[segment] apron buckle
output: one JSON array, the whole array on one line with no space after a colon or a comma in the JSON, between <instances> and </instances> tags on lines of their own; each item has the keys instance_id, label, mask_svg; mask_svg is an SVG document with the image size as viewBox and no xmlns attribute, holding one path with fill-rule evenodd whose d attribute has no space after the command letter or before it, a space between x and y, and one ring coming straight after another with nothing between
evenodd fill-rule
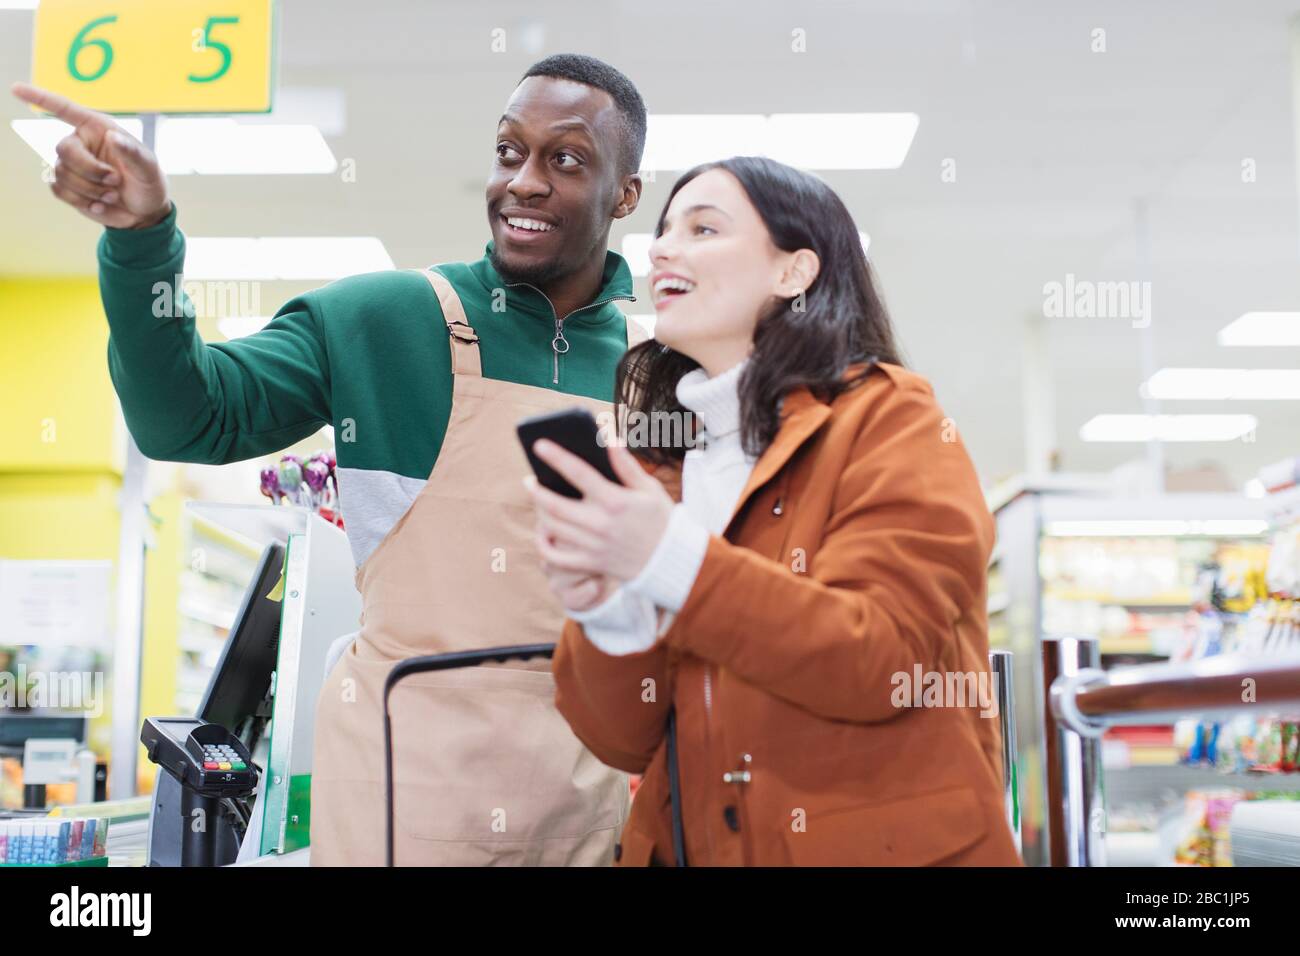
<instances>
[{"instance_id":1,"label":"apron buckle","mask_svg":"<svg viewBox=\"0 0 1300 956\"><path fill-rule=\"evenodd\" d=\"M449 335L467 343L477 343L479 338L471 326L467 322L453 321L447 323Z\"/></svg>"}]
</instances>

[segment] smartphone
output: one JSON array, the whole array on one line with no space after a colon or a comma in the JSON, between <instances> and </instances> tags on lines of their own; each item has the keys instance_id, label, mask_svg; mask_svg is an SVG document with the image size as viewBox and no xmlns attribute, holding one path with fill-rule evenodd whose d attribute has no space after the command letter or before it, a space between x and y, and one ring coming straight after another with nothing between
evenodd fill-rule
<instances>
[{"instance_id":1,"label":"smartphone","mask_svg":"<svg viewBox=\"0 0 1300 956\"><path fill-rule=\"evenodd\" d=\"M518 423L517 432L530 464L542 486L567 497L581 498L581 493L533 452L532 444L540 438L549 439L584 460L610 481L621 484L614 471L607 450L598 440L599 430L594 416L585 408L575 407L526 418Z\"/></svg>"}]
</instances>

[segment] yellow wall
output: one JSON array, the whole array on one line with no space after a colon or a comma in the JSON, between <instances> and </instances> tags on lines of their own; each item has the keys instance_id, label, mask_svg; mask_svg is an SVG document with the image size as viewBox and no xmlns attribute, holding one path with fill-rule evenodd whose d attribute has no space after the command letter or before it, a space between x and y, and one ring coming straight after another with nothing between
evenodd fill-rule
<instances>
[{"instance_id":1,"label":"yellow wall","mask_svg":"<svg viewBox=\"0 0 1300 956\"><path fill-rule=\"evenodd\" d=\"M83 279L0 279L0 472L0 559L117 559L120 518L119 504L125 430L107 369L106 352L108 333L96 281ZM180 530L180 497L169 491L150 502L151 528L146 565L145 639L142 666L141 715L173 713L176 688ZM112 710L92 726L92 743L106 754ZM142 769L152 770L141 751Z\"/></svg>"},{"instance_id":2,"label":"yellow wall","mask_svg":"<svg viewBox=\"0 0 1300 956\"><path fill-rule=\"evenodd\" d=\"M107 370L106 353L108 333L95 280L0 280L0 343L0 406L5 412L0 427L0 472L121 471L117 405Z\"/></svg>"}]
</instances>

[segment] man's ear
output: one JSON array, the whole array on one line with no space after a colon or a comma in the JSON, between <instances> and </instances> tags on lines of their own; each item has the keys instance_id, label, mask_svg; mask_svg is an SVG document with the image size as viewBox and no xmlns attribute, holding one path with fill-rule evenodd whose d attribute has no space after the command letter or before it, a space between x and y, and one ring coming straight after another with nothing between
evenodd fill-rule
<instances>
[{"instance_id":1,"label":"man's ear","mask_svg":"<svg viewBox=\"0 0 1300 956\"><path fill-rule=\"evenodd\" d=\"M635 211L639 203L643 186L642 179L639 173L634 173L624 178L618 203L611 214L611 218L616 220L626 217Z\"/></svg>"},{"instance_id":2,"label":"man's ear","mask_svg":"<svg viewBox=\"0 0 1300 956\"><path fill-rule=\"evenodd\" d=\"M778 285L777 294L783 298L791 298L807 290L816 279L820 271L820 259L815 252L809 249L800 249L790 255Z\"/></svg>"}]
</instances>

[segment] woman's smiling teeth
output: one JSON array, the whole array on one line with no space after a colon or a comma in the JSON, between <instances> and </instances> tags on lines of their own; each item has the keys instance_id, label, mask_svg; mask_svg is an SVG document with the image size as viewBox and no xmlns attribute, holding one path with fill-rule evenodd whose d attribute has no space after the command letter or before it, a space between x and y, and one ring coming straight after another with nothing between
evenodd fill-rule
<instances>
[{"instance_id":1,"label":"woman's smiling teeth","mask_svg":"<svg viewBox=\"0 0 1300 956\"><path fill-rule=\"evenodd\" d=\"M656 298L662 298L672 295L685 294L691 292L695 287L695 283L679 277L666 277L659 280L654 284L653 291Z\"/></svg>"},{"instance_id":2,"label":"woman's smiling teeth","mask_svg":"<svg viewBox=\"0 0 1300 956\"><path fill-rule=\"evenodd\" d=\"M509 225L516 228L542 232L552 231L556 226L533 219L510 217L504 217Z\"/></svg>"}]
</instances>

